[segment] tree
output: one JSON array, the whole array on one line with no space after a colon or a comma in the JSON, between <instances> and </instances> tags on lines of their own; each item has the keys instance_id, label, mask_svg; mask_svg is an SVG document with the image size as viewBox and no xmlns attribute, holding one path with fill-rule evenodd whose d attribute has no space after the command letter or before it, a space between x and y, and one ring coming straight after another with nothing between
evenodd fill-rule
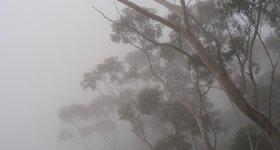
<instances>
[{"instance_id":1,"label":"tree","mask_svg":"<svg viewBox=\"0 0 280 150\"><path fill-rule=\"evenodd\" d=\"M102 137L104 141L104 145L108 147L112 150L117 150L116 141L116 135L115 131L117 128L116 124L108 118L108 114L111 113L110 110L114 104L107 99L103 97L99 97L90 104L89 105L79 104L74 104L69 106L65 106L61 108L58 112L58 116L60 120L64 123L65 128L61 129L59 133L59 139L62 141L71 140L78 144L83 148L87 150L91 150L100 145L92 140L93 133L98 133ZM108 138L106 137L110 137L110 141Z\"/></svg>"},{"instance_id":2,"label":"tree","mask_svg":"<svg viewBox=\"0 0 280 150\"><path fill-rule=\"evenodd\" d=\"M201 101L196 100L197 96L194 96L198 93L190 94L195 90L182 84L189 79L184 77L188 72L186 67L179 57L168 62L160 66L160 62L164 61L163 59L154 58L154 55L146 55L137 51L134 52L127 54L125 61L121 61L114 57L114 63L110 63L106 58L103 63L97 65L93 71L85 74L85 79L82 81L82 85L86 88L88 87L102 95L106 95L110 99L118 104L118 112L120 119L128 121L131 125L131 131L151 149L155 149L160 144L166 144L166 139L179 139L182 141L178 143L169 143L172 147L180 145L187 147L187 145L193 145L200 139L207 138L208 134L211 130L208 116L212 119L216 131L221 131L223 127L216 116L218 111L213 109L213 104L206 101L205 97L206 91L203 95L203 100ZM158 142L153 141L148 133L156 130L151 130L155 126L146 122L147 119L155 123L162 133L162 137L160 137ZM101 67L99 66L106 66L106 68L111 68L109 64L122 64L116 68L127 68L120 71L114 71L110 70L110 74ZM172 82L167 87L162 85L163 84L158 78L159 76ZM170 65L177 66L181 73L174 74L174 70L170 68ZM169 95L172 94L182 101L174 105L172 101L176 98ZM200 136L201 129L203 126L204 137ZM189 108L184 107L182 103L180 103L185 101ZM121 78L115 78L112 80L111 76L117 76ZM198 128L197 121L200 121L200 129ZM199 106L203 103L205 110ZM193 114L199 114L199 116L194 116ZM176 92L171 93L171 89ZM169 127L169 131L165 129ZM189 93L184 93L185 90ZM173 119L178 118L176 121Z\"/></svg>"},{"instance_id":3,"label":"tree","mask_svg":"<svg viewBox=\"0 0 280 150\"><path fill-rule=\"evenodd\" d=\"M265 131L275 150L280 149L280 137L279 132L274 122L271 121L272 114L270 112L268 116L261 113L258 109L258 101L256 75L253 71L254 65L253 54L255 53L254 48L256 39L260 39L270 63L272 70L276 70L276 68L278 61L274 62L272 61L270 52L268 50L264 42L262 32L260 32L262 23L265 21L262 16L266 14L268 20L275 23L276 19L279 15L276 15L277 17L272 17L268 12L275 12L279 11L279 2L268 0L261 0L257 1L253 0L239 1L218 1L220 5L225 11L221 18L215 18L226 22L228 29L227 33L214 32L208 29L206 25L202 24L196 19L195 14L191 13L190 8L186 5L184 0L180 0L180 5L173 4L165 0L154 0L175 14L178 15L181 21L179 25L149 11L128 0L118 0L119 2L160 23L180 34L199 58L206 69L212 74L228 97L239 109L243 114L249 118ZM231 43L232 46L231 51L233 53L232 57L238 69L232 68L233 64L226 62L223 53L228 52L228 48L224 47L227 43ZM199 27L200 32L214 43L211 47L205 45L204 38L199 34L193 31L193 27ZM244 42L244 46L239 49L234 40L239 37L241 37L241 42ZM180 49L174 48L175 50L188 57L190 57L189 53ZM227 37L228 37L224 43L220 42L218 33ZM240 17L239 21L229 24L228 20L234 20L236 17ZM266 25L271 28L276 28L275 24L268 22ZM250 92L250 96L246 97L244 92L248 87ZM239 83L235 82L232 74L240 79ZM245 85L245 78L249 78L250 85ZM271 97L267 99L270 108L271 105ZM271 76L271 86L273 83L274 75ZM269 11L269 7L273 7L273 11ZM237 53L232 50L238 49ZM210 52L214 51L216 55ZM230 75L229 71L232 71ZM177 47L173 45L172 47Z\"/></svg>"},{"instance_id":4,"label":"tree","mask_svg":"<svg viewBox=\"0 0 280 150\"><path fill-rule=\"evenodd\" d=\"M243 149L250 150L272 150L272 147L268 140L260 130L256 126L252 125L249 125L245 127L239 129L235 135L234 141L233 142L231 146L231 150L239 150Z\"/></svg>"},{"instance_id":5,"label":"tree","mask_svg":"<svg viewBox=\"0 0 280 150\"><path fill-rule=\"evenodd\" d=\"M208 71L202 68L197 66L196 63L201 63L200 61L194 58L196 56L187 55L190 59L191 65L181 65L187 63L184 57L174 55L174 53L169 53L170 47L173 48L175 47L171 45L178 43L181 48L188 48L187 44L182 41L180 34L175 34L169 36L174 40L167 43L162 44L157 42L161 35L161 26L156 23L150 19L146 17L141 14L134 11L131 9L127 8L122 11L120 19L116 21L112 21L113 34L111 36L112 41L119 43L122 42L133 46L144 53L148 62L151 72L155 79L159 81L163 88L165 88L166 93L169 93L169 99L172 99L178 101L188 109L193 115L195 117L202 136L207 149L212 149L212 146L208 137L207 132L204 126L206 123L202 119L205 114L202 107L198 106L199 102L195 108L190 104L193 103L186 100L187 95L186 91L189 92L191 88L187 89L188 84L193 84L191 80L189 75L192 70L200 74L196 77L200 79L194 84L200 84L200 81L204 83L206 87L212 84L212 78ZM204 97L207 93L206 89L196 86L195 90L197 92L195 97L202 102L205 98ZM160 62L165 62L165 67L160 67ZM199 96L199 92L201 94L201 90L206 92ZM133 70L137 69L137 66L132 66ZM176 71L181 71L180 73L172 74ZM181 52L184 52L179 47L178 50ZM161 61L155 62L157 61L151 59L158 59ZM151 12L151 9L147 9L147 11ZM160 54L161 58L156 55ZM196 109L200 109L200 111L194 110ZM177 68L170 68L175 66ZM159 48L162 51L158 51ZM194 99L189 101L195 101ZM215 149L215 144L213 146Z\"/></svg>"},{"instance_id":6,"label":"tree","mask_svg":"<svg viewBox=\"0 0 280 150\"><path fill-rule=\"evenodd\" d=\"M65 128L60 131L59 135L59 139L62 140L67 140L76 138L78 143L84 148L87 150L91 150L91 148L86 141L86 139L90 136L93 131L91 126L87 124L83 124L84 120L86 120L90 118L89 112L86 106L82 105L74 104L74 105L67 107L63 107L58 111L58 115L61 121L71 126L71 128Z\"/></svg>"}]
</instances>

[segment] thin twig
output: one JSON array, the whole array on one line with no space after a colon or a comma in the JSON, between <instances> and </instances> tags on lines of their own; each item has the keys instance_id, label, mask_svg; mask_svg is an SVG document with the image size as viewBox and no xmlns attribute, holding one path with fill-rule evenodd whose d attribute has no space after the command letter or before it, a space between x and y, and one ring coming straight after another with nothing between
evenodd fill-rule
<instances>
[{"instance_id":1,"label":"thin twig","mask_svg":"<svg viewBox=\"0 0 280 150\"><path fill-rule=\"evenodd\" d=\"M111 19L104 14L103 12L96 8L97 7L92 6L95 10L101 14L104 18L113 23L126 27L130 29L139 35L146 40L158 46L164 46L172 48L173 50L182 54L187 57L191 60L195 62L199 65L205 68L206 68L205 64L199 60L195 58L185 51L179 48L174 45L167 43L161 43L154 40L148 38L143 34L139 31L133 27L130 26L122 23L120 23L112 19ZM180 33L179 31L178 33Z\"/></svg>"}]
</instances>

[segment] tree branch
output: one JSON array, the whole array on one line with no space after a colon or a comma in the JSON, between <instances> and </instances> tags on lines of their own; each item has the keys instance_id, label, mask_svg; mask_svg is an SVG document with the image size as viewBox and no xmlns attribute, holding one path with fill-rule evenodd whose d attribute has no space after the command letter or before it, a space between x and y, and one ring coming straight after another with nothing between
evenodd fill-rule
<instances>
[{"instance_id":1,"label":"tree branch","mask_svg":"<svg viewBox=\"0 0 280 150\"><path fill-rule=\"evenodd\" d=\"M181 30L178 27L167 20L161 17L146 10L142 8L136 4L132 2L131 2L128 0L117 0L127 6L132 8L145 15L148 16L153 19L167 26L175 31L179 32Z\"/></svg>"},{"instance_id":2,"label":"tree branch","mask_svg":"<svg viewBox=\"0 0 280 150\"><path fill-rule=\"evenodd\" d=\"M274 148L279 149L280 147L280 135L278 131L271 121L268 120L263 114L256 110L247 103L245 98L240 91L230 79L221 67L223 66L218 65L212 57L209 52L202 44L199 40L192 32L192 31L186 29L182 29L182 34L186 39L189 44L197 53L203 62L207 67L209 70L218 81L221 86L231 101L233 101L240 110L248 117L252 120L260 127L267 132L272 143ZM153 13L151 16L142 10L140 6L136 7L133 5L127 4L127 6L129 6L146 15L151 18L160 22L161 20L157 18L156 18ZM121 2L130 2L127 0L118 0ZM180 31L178 28L173 29L177 32ZM168 23L167 26L169 25Z\"/></svg>"},{"instance_id":3,"label":"tree branch","mask_svg":"<svg viewBox=\"0 0 280 150\"><path fill-rule=\"evenodd\" d=\"M146 40L158 46L164 46L172 48L173 50L182 54L187 57L191 60L195 62L199 65L207 69L204 63L197 59L192 56L188 53L182 49L178 47L168 43L161 43L154 40L148 38L143 34L139 31L133 27L130 26L122 23L120 23L109 18L102 12L96 8L97 7L92 6L95 10L101 14L105 19L111 22L119 25L124 26L130 29L135 32L135 33L139 35ZM178 33L180 33L179 31Z\"/></svg>"},{"instance_id":4,"label":"tree branch","mask_svg":"<svg viewBox=\"0 0 280 150\"><path fill-rule=\"evenodd\" d=\"M185 0L180 0L181 6L183 13L183 17L182 15L183 18L182 19L184 20L185 28L188 28L189 26L189 21L188 20L186 7L187 7L185 3Z\"/></svg>"},{"instance_id":5,"label":"tree branch","mask_svg":"<svg viewBox=\"0 0 280 150\"><path fill-rule=\"evenodd\" d=\"M195 81L194 86L196 89L198 93L198 97L200 102L200 106L202 109L206 117L208 122L209 122L209 125L214 135L214 143L213 150L217 149L216 148L217 142L217 135L213 125L207 111L205 107L205 104L203 100L203 98L204 100L203 95L200 88L199 87L199 81L200 83L198 72L197 70L196 72L198 79ZM203 138L208 138L204 140L207 142L210 142L209 139L208 135L204 135L207 136ZM211 146L211 150L212 148L212 147L210 143L206 145Z\"/></svg>"},{"instance_id":6,"label":"tree branch","mask_svg":"<svg viewBox=\"0 0 280 150\"><path fill-rule=\"evenodd\" d=\"M249 52L249 69L248 67L249 72L248 74L251 81L253 87L251 88L253 89L252 92L252 102L255 108L257 109L258 105L258 101L257 88L257 82L256 84L255 78L253 72L252 56L253 52L253 48L255 41L256 37L258 34L258 30L260 25L261 15L262 13L262 9L259 9L257 17L257 20L255 25L255 29L251 40L248 48Z\"/></svg>"},{"instance_id":7,"label":"tree branch","mask_svg":"<svg viewBox=\"0 0 280 150\"><path fill-rule=\"evenodd\" d=\"M274 80L275 72L277 64L277 61L276 64L274 64L271 56L266 45L262 39L260 34L258 32L258 37L260 41L264 48L266 54L269 60L271 67L271 76L269 89L268 104L268 119L271 120L272 116L271 106L272 104L272 91Z\"/></svg>"}]
</instances>

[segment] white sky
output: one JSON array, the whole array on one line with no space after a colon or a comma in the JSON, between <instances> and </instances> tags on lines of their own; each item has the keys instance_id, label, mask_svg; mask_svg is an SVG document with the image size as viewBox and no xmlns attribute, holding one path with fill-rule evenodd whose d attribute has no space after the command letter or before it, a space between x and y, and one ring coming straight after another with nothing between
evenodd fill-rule
<instances>
[{"instance_id":1,"label":"white sky","mask_svg":"<svg viewBox=\"0 0 280 150\"><path fill-rule=\"evenodd\" d=\"M60 123L57 118L57 111L61 106L77 102L89 101L93 98L93 93L83 91L80 85L83 73L91 70L97 63L102 61L106 57L113 55L123 55L129 48L123 46L111 43L109 35L111 31L109 23L99 14L90 7L94 5L114 18L115 12L112 1L98 0L0 0L0 105L0 150L55 150L62 149L64 145L56 141Z\"/></svg>"},{"instance_id":2,"label":"white sky","mask_svg":"<svg viewBox=\"0 0 280 150\"><path fill-rule=\"evenodd\" d=\"M80 85L84 73L91 70L106 57L114 55L118 55L123 56L130 48L126 46L111 43L109 34L111 33L110 23L106 20L91 7L93 5L101 10L112 18L116 18L116 11L114 8L112 0L0 0L0 105L0 150L77 150L76 147L68 146L62 143L57 140L58 131L60 128L60 123L57 117L57 110L64 105L68 105L72 103L87 102L93 98L93 93L89 91L83 91ZM151 0L138 0L138 2L145 3Z\"/></svg>"}]
</instances>

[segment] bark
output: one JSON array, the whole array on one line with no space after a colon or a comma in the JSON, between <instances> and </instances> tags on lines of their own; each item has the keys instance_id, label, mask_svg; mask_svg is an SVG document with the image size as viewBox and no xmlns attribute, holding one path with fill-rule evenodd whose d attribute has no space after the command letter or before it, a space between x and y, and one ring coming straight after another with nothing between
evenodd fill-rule
<instances>
[{"instance_id":1,"label":"bark","mask_svg":"<svg viewBox=\"0 0 280 150\"><path fill-rule=\"evenodd\" d=\"M219 79L217 79L225 92L230 99L230 100L234 102L237 107L249 118L253 121L261 128L267 133L267 136L270 140L274 148L274 150L280 150L280 138L279 133L276 127L262 114L254 109L249 105L248 104L237 88L234 85L226 76L222 75L221 75Z\"/></svg>"},{"instance_id":2,"label":"bark","mask_svg":"<svg viewBox=\"0 0 280 150\"><path fill-rule=\"evenodd\" d=\"M197 114L189 104L184 101L182 103L180 100L180 103L184 105L188 110L189 111L193 114L192 115L194 118L198 126L203 142L205 146L204 149L207 150L213 150L211 143L208 136L206 126L205 127L206 123L203 120L203 116L202 118L201 114Z\"/></svg>"},{"instance_id":3,"label":"bark","mask_svg":"<svg viewBox=\"0 0 280 150\"><path fill-rule=\"evenodd\" d=\"M270 140L273 146L274 150L280 150L280 136L278 131L275 125L270 121L262 114L258 111L249 105L246 100L242 95L242 94L239 90L229 78L227 74L222 66L216 63L216 61L212 58L207 49L203 47L203 46L196 36L189 30L185 28L178 29L178 27L161 17L146 11L137 5L127 0L118 0L122 3L151 18L158 21L174 30L181 33L186 39L188 43L198 54L202 61L217 80L224 91L229 98L239 109L239 110L254 122L267 133L267 136ZM177 12L179 10L175 10L169 9L173 12ZM158 0L156 1L167 2L166 0Z\"/></svg>"}]
</instances>

